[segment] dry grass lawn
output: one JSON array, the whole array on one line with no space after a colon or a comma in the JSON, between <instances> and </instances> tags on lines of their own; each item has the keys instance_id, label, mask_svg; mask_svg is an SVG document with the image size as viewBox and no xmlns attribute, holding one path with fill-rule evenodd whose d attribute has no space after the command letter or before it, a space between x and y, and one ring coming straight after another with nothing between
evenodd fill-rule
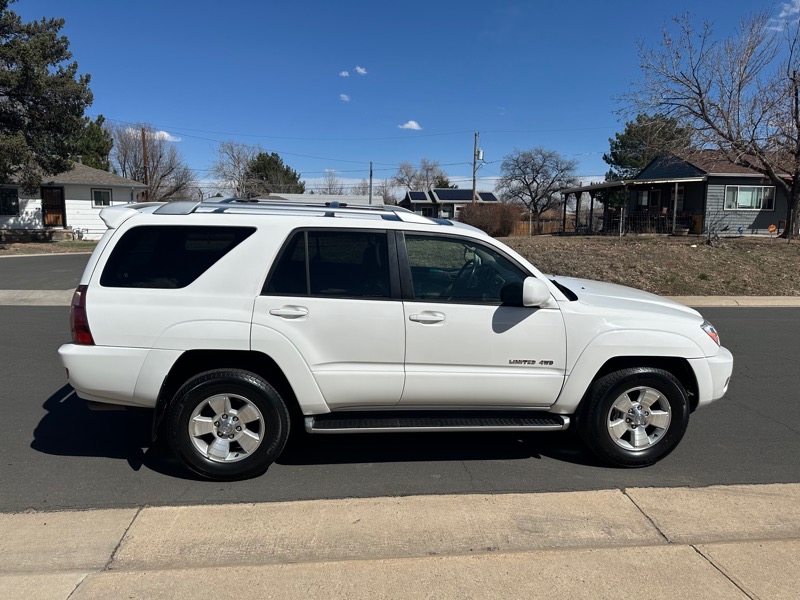
<instances>
[{"instance_id":1,"label":"dry grass lawn","mask_svg":"<svg viewBox=\"0 0 800 600\"><path fill-rule=\"evenodd\" d=\"M595 236L589 237L557 236L514 237L502 239L546 273L603 280L630 286L663 295L755 295L800 296L800 239L789 243L785 240L760 237L722 238L716 247L706 244L704 237L641 235L618 237Z\"/></svg>"}]
</instances>

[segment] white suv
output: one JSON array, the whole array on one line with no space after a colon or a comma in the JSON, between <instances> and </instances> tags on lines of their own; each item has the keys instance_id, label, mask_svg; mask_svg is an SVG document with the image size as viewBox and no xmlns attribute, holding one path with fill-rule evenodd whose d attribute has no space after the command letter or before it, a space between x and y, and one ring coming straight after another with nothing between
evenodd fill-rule
<instances>
[{"instance_id":1,"label":"white suv","mask_svg":"<svg viewBox=\"0 0 800 600\"><path fill-rule=\"evenodd\" d=\"M544 275L520 255L477 229L449 221L429 219L395 207L287 204L232 200L213 203L154 203L105 208L100 215L109 228L90 259L73 300L71 314L73 341L59 350L71 386L87 401L154 408L154 426L191 470L212 479L237 479L261 475L283 450L292 424L303 423L309 433L564 430L573 425L587 444L606 463L632 467L652 464L670 452L683 437L691 411L725 395L734 363L712 326L692 309L654 295L616 285Z\"/></svg>"}]
</instances>

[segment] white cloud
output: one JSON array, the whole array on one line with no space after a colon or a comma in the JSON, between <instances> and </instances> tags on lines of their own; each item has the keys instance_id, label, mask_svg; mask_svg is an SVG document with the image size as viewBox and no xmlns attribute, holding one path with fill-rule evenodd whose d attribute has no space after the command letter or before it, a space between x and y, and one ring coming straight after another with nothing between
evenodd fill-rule
<instances>
[{"instance_id":1,"label":"white cloud","mask_svg":"<svg viewBox=\"0 0 800 600\"><path fill-rule=\"evenodd\" d=\"M343 102L349 102L350 100L350 96L346 94L343 93L339 95L340 100Z\"/></svg>"},{"instance_id":2,"label":"white cloud","mask_svg":"<svg viewBox=\"0 0 800 600\"><path fill-rule=\"evenodd\" d=\"M781 11L778 18L789 18L794 16L800 14L800 0L792 0L792 3L783 3Z\"/></svg>"},{"instance_id":3,"label":"white cloud","mask_svg":"<svg viewBox=\"0 0 800 600\"><path fill-rule=\"evenodd\" d=\"M350 75L349 71L345 70L343 72L342 70L339 74L340 77L349 77Z\"/></svg>"},{"instance_id":4,"label":"white cloud","mask_svg":"<svg viewBox=\"0 0 800 600\"><path fill-rule=\"evenodd\" d=\"M404 129L417 130L422 130L422 128L417 122L413 120L410 120L405 123L401 125L398 125L398 128Z\"/></svg>"},{"instance_id":5,"label":"white cloud","mask_svg":"<svg viewBox=\"0 0 800 600\"><path fill-rule=\"evenodd\" d=\"M175 136L171 135L169 132L161 130L161 131L154 132L158 140L159 139L171 142L178 142L182 141L182 138Z\"/></svg>"},{"instance_id":6,"label":"white cloud","mask_svg":"<svg viewBox=\"0 0 800 600\"><path fill-rule=\"evenodd\" d=\"M366 68L360 66L356 66L355 69L356 73L363 76L367 74L367 72Z\"/></svg>"},{"instance_id":7,"label":"white cloud","mask_svg":"<svg viewBox=\"0 0 800 600\"><path fill-rule=\"evenodd\" d=\"M156 139L171 142L181 142L182 138L173 135L166 131L162 130L152 131L148 132L148 135L153 135ZM131 135L141 135L141 129L128 127L126 131Z\"/></svg>"}]
</instances>

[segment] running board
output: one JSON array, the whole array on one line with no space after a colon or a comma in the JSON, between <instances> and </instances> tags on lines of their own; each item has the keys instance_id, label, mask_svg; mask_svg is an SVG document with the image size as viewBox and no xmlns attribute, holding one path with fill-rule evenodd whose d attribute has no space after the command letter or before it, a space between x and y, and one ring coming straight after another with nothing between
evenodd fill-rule
<instances>
[{"instance_id":1,"label":"running board","mask_svg":"<svg viewBox=\"0 0 800 600\"><path fill-rule=\"evenodd\" d=\"M308 433L323 434L393 432L455 432L478 431L558 431L568 429L570 422L569 417L540 411L399 411L379 411L365 412L343 411L305 417L305 428Z\"/></svg>"}]
</instances>

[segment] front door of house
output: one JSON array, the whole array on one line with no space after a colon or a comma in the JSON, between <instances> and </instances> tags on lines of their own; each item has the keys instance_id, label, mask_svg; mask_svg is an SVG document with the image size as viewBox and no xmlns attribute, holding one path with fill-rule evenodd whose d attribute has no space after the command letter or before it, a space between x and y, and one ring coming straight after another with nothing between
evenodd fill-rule
<instances>
[{"instance_id":1,"label":"front door of house","mask_svg":"<svg viewBox=\"0 0 800 600\"><path fill-rule=\"evenodd\" d=\"M42 213L43 223L45 227L66 227L66 208L63 188L49 187L41 187L42 207Z\"/></svg>"}]
</instances>

